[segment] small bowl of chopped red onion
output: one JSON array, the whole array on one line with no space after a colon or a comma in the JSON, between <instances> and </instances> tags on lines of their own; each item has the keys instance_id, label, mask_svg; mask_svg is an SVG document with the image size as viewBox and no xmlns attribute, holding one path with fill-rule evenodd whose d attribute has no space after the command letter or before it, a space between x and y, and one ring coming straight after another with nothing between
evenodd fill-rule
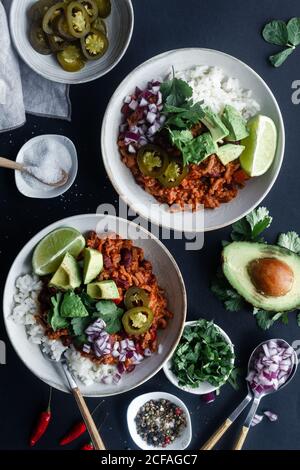
<instances>
[{"instance_id":1,"label":"small bowl of chopped red onion","mask_svg":"<svg viewBox=\"0 0 300 470\"><path fill-rule=\"evenodd\" d=\"M298 358L295 350L283 339L272 339L262 343L255 349L250 358L248 368L248 374L246 378L250 388L254 395L260 396L275 392L287 384L293 377L296 371L298 364Z\"/></svg>"},{"instance_id":2,"label":"small bowl of chopped red onion","mask_svg":"<svg viewBox=\"0 0 300 470\"><path fill-rule=\"evenodd\" d=\"M132 439L137 446L143 450L185 450L190 444L192 436L192 426L189 412L185 404L178 398L172 394L161 392L150 392L136 397L130 404L127 411L127 422L129 431Z\"/></svg>"}]
</instances>

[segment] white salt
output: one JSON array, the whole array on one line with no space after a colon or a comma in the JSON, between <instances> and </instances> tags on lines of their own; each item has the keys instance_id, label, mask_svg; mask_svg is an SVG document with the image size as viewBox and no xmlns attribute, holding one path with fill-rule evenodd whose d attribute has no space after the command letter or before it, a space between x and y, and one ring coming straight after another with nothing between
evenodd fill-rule
<instances>
[{"instance_id":1,"label":"white salt","mask_svg":"<svg viewBox=\"0 0 300 470\"><path fill-rule=\"evenodd\" d=\"M66 146L60 141L54 137L45 137L35 142L28 148L24 151L23 158L23 163L31 175L26 173L21 173L27 184L36 189L51 190L51 186L47 186L47 184L54 184L58 182L62 179L62 170L68 173L71 169L72 164L72 160L70 152ZM36 178L44 182L45 184L39 182Z\"/></svg>"}]
</instances>

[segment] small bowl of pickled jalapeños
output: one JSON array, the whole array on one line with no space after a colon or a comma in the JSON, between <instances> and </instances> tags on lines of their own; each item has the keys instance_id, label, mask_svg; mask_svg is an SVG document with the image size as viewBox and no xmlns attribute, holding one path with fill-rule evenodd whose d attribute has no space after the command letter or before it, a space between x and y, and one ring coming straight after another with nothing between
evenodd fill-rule
<instances>
[{"instance_id":1,"label":"small bowl of pickled jalape\u00f1os","mask_svg":"<svg viewBox=\"0 0 300 470\"><path fill-rule=\"evenodd\" d=\"M131 437L137 446L143 450L184 450L189 446L192 436L192 428L190 416L188 409L182 401L172 394L161 392L153 392L137 396L130 404L127 411L127 419L128 427Z\"/></svg>"},{"instance_id":2,"label":"small bowl of pickled jalape\u00f1os","mask_svg":"<svg viewBox=\"0 0 300 470\"><path fill-rule=\"evenodd\" d=\"M17 50L25 62L35 71L46 78L55 81L65 83L81 83L93 80L109 72L119 61L127 49L131 38L133 27L133 9L130 0L34 0L25 0L21 2L14 0L12 4L10 18L12 37Z\"/></svg>"}]
</instances>

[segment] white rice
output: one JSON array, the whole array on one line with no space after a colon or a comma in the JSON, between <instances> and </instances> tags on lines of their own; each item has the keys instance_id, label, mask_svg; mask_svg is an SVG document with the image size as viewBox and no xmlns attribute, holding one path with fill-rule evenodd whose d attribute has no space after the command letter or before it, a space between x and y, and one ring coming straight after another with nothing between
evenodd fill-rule
<instances>
[{"instance_id":1,"label":"white rice","mask_svg":"<svg viewBox=\"0 0 300 470\"><path fill-rule=\"evenodd\" d=\"M26 274L18 278L16 282L16 292L14 296L14 305L11 317L14 322L25 327L28 339L32 343L40 346L44 352L50 356L54 361L59 361L64 351L68 360L71 371L86 385L103 382L104 378L106 384L112 383L114 374L116 373L116 367L111 365L97 364L93 363L90 359L84 357L71 346L70 348L64 346L60 340L50 340L44 333L44 328L37 322L35 317L38 313L39 308L38 299L38 295L42 287L42 283L37 276Z\"/></svg>"},{"instance_id":2,"label":"white rice","mask_svg":"<svg viewBox=\"0 0 300 470\"><path fill-rule=\"evenodd\" d=\"M194 102L204 101L204 105L210 106L215 113L222 113L225 105L231 105L247 120L256 114L260 111L260 106L252 96L252 90L247 90L242 88L238 79L226 76L224 72L221 68L204 65L199 65L180 72L176 71L176 78L184 80L193 88L193 98Z\"/></svg>"}]
</instances>

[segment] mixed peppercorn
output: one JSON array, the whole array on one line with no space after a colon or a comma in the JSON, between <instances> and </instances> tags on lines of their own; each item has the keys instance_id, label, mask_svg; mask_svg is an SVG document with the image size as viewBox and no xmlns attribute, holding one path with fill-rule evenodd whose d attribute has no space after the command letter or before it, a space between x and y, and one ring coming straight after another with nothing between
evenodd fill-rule
<instances>
[{"instance_id":1,"label":"mixed peppercorn","mask_svg":"<svg viewBox=\"0 0 300 470\"><path fill-rule=\"evenodd\" d=\"M164 399L158 400L151 400L147 402L141 407L136 416L135 421L137 429L137 432L146 443L155 447L166 447L179 437L183 430L187 425L185 413L181 408L168 400Z\"/></svg>"}]
</instances>

